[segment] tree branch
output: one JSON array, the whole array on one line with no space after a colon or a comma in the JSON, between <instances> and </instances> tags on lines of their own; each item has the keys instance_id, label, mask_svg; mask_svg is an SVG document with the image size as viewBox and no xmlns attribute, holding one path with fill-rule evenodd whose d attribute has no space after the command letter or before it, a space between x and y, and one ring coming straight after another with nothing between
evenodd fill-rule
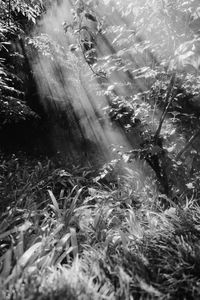
<instances>
[{"instance_id":1,"label":"tree branch","mask_svg":"<svg viewBox=\"0 0 200 300\"><path fill-rule=\"evenodd\" d=\"M179 160L183 154L189 147L200 134L200 130L199 130L195 133L194 133L185 146L177 155L176 158L176 160Z\"/></svg>"},{"instance_id":2,"label":"tree branch","mask_svg":"<svg viewBox=\"0 0 200 300\"><path fill-rule=\"evenodd\" d=\"M155 134L155 139L156 141L159 136L162 128L162 126L168 112L168 110L175 96L175 94L173 95L171 95L173 89L175 81L176 76L174 72L171 77L169 85L168 90L165 101L166 103L165 109L164 110L161 116L159 125L157 130ZM170 97L171 96L171 99Z\"/></svg>"}]
</instances>

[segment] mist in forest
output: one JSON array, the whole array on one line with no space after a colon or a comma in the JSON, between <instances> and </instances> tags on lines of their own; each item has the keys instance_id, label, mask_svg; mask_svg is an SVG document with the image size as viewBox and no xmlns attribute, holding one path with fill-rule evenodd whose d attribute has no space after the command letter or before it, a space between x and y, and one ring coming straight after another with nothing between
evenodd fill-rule
<instances>
[{"instance_id":1,"label":"mist in forest","mask_svg":"<svg viewBox=\"0 0 200 300\"><path fill-rule=\"evenodd\" d=\"M124 72L122 64L122 72L112 72L111 76L106 79L108 90L107 94L102 92L102 88L105 83L105 79L95 75L92 66L86 62L83 54L76 54L76 51L71 51L76 41L73 30L64 31L64 25L73 23L73 6L71 1L60 1L52 5L41 20L38 27L35 31L35 45L39 47L41 41L47 41L46 46L40 49L39 53L36 58L32 61L32 65L43 106L52 119L57 119L53 126L53 137L52 139L56 149L64 153L80 151L94 152L94 156L103 155L105 162L117 156L112 150L120 146L125 152L134 148L139 148L141 141L138 132L134 130L127 134L120 126L111 124L109 117L105 113L104 108L110 105L109 99L110 95L114 91L116 97L121 96L126 97L133 96L138 93L149 89L154 82L147 79L135 79L133 74L128 69ZM152 51L148 47L145 53L145 57L136 55L131 47L132 51L125 52L121 45L120 53L124 61L129 60L136 69L144 67L147 65L158 63L162 53ZM100 36L96 43L97 53L98 59L97 64L101 65L102 57L113 55L119 55L119 48L113 41L113 32L104 36ZM108 26L115 25L130 29L131 34L134 34L134 27L129 16L121 18L117 12L113 10L112 16L109 20ZM162 113L157 110L150 108L148 117L149 119L149 125L155 133ZM149 40L158 42L159 37L156 35L150 35L147 29L145 37L141 29L137 33L137 40ZM97 14L99 19L106 16L110 13L106 11L104 5L99 4ZM169 40L168 47L163 55L167 57L171 55L173 41ZM174 131L174 125L167 119L162 127ZM96 22L88 21L91 29L95 31ZM133 167L140 171L141 167L140 162L135 162ZM122 5L128 5L128 3L123 2ZM115 5L113 1L111 5Z\"/></svg>"},{"instance_id":2,"label":"mist in forest","mask_svg":"<svg viewBox=\"0 0 200 300\"><path fill-rule=\"evenodd\" d=\"M88 64L84 60L80 61L73 53L69 51L70 46L74 41L73 33L64 34L63 23L67 21L68 23L72 22L72 7L69 1L65 1L61 4L54 4L45 15L41 21L35 33L35 41L39 44L41 39L44 41L47 36L53 41L51 45L47 44L46 49L41 50L38 56L33 62L33 68L41 98L44 107L47 112L52 111L64 118L63 122L63 126L70 127L69 130L73 134L68 136L66 127L66 141L64 136L61 143L62 151L69 143L69 139L73 139L76 146L78 146L81 139L91 140L100 147L102 153L106 156L112 155L111 145L119 145L130 148L126 137L121 129L112 127L109 120L105 115L103 108L108 105L107 97L97 92L100 87ZM59 136L59 132L54 133Z\"/></svg>"}]
</instances>

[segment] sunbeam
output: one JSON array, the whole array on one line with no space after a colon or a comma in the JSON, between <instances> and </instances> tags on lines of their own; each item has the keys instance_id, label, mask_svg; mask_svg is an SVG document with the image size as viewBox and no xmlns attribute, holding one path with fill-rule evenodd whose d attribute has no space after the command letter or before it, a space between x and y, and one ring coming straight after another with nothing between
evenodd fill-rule
<instances>
[{"instance_id":1,"label":"sunbeam","mask_svg":"<svg viewBox=\"0 0 200 300\"><path fill-rule=\"evenodd\" d=\"M113 159L117 155L112 150L118 144L125 152L140 148L142 140L138 134L139 127L125 130L120 122L112 122L109 115L105 113L105 107L112 107L116 101L134 108L136 119L145 118L145 121L152 133L156 133L163 113L156 106L157 104L155 100L148 102L145 98L145 91L149 91L156 82L155 67L159 69L161 57L163 61L173 54L175 50L183 40L183 35L176 42L171 39L170 30L179 30L171 26L167 35L167 30L162 38L155 32L152 33L151 28L145 27L138 28L137 17L143 14L143 18L149 19L154 23L162 19L160 13L164 2L155 2L150 17L148 13L149 6L147 1L144 11L140 11L141 3L126 0L118 6L118 1L107 1L95 2L96 8L95 17L88 12L92 10L92 4L88 2L86 18L82 17L81 13L85 4L81 1L63 1L55 2L43 17L34 33L34 41L36 49L43 41L43 47L37 57L31 61L33 70L40 93L41 100L46 111L51 117L60 120L54 124L52 139L56 150L66 154L74 155L77 150L83 152L90 151L91 144L95 145L94 156L102 156L104 162ZM173 132L173 139L177 135L174 123L167 116L163 123L162 131ZM132 167L136 170L141 168L141 162L135 160ZM162 44L162 39L168 39L167 48L163 49ZM161 48L154 47L158 42L161 38ZM157 26L167 26L165 21ZM182 138L181 146L186 142ZM47 42L44 47L45 38Z\"/></svg>"}]
</instances>

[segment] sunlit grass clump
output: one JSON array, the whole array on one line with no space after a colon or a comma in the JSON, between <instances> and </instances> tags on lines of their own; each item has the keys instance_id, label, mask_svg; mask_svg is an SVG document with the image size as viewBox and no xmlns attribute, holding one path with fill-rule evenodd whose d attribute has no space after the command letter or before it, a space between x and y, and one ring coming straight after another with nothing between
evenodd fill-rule
<instances>
[{"instance_id":1,"label":"sunlit grass clump","mask_svg":"<svg viewBox=\"0 0 200 300\"><path fill-rule=\"evenodd\" d=\"M200 254L200 209L194 200L189 200L180 207L171 203L169 209L164 211L159 203L159 196L148 187L148 180L142 189L141 182L137 181L137 176L123 175L113 185L107 186L100 181L96 181L94 172L88 168L64 167L56 166L53 162L46 160L40 162L22 157L1 158L1 209L0 232L1 299L24 299L28 300L45 299L176 299L198 299L200 295L200 269L199 264Z\"/></svg>"}]
</instances>

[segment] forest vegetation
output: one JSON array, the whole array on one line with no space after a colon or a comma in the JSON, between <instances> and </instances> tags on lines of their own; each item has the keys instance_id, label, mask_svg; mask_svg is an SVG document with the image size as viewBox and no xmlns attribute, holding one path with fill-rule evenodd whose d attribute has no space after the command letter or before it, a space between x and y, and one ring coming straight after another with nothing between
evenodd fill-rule
<instances>
[{"instance_id":1,"label":"forest vegetation","mask_svg":"<svg viewBox=\"0 0 200 300\"><path fill-rule=\"evenodd\" d=\"M198 0L0 0L0 300L70 300L97 299L102 300L167 299L200 299L200 72L200 4Z\"/></svg>"}]
</instances>

